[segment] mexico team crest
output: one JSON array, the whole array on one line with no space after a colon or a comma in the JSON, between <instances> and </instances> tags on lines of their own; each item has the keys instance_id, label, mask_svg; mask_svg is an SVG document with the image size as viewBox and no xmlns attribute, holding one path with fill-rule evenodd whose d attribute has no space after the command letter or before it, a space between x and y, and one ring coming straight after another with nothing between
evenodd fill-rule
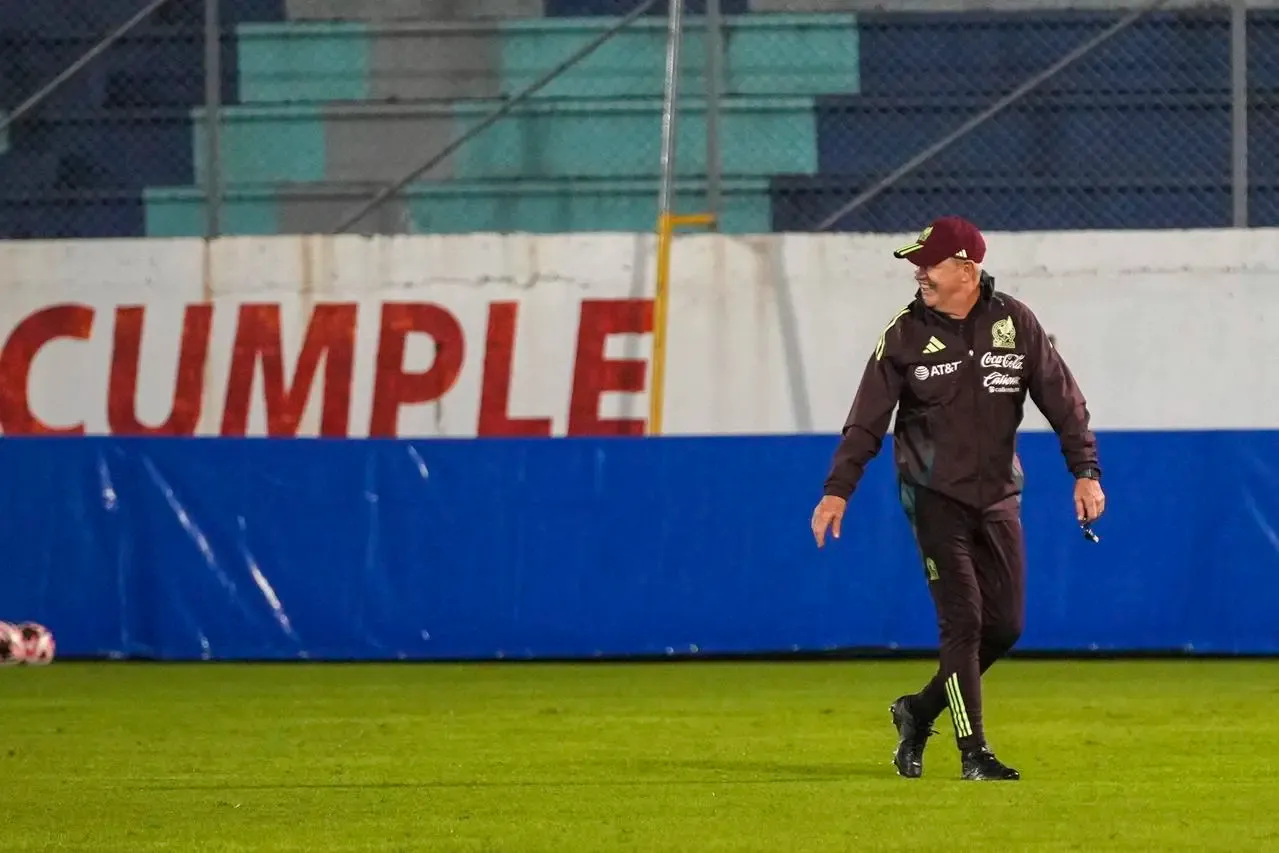
<instances>
[{"instance_id":1,"label":"mexico team crest","mask_svg":"<svg viewBox=\"0 0 1279 853\"><path fill-rule=\"evenodd\" d=\"M1014 349L1016 345L1016 331L1011 316L993 323L991 331L993 347Z\"/></svg>"}]
</instances>

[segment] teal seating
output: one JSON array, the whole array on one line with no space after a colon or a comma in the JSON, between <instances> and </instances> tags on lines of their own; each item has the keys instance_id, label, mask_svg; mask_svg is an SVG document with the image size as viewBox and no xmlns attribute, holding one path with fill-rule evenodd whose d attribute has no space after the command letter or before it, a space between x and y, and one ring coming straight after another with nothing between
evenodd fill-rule
<instances>
[{"instance_id":1,"label":"teal seating","mask_svg":"<svg viewBox=\"0 0 1279 853\"><path fill-rule=\"evenodd\" d=\"M540 101L516 110L459 149L454 167L456 179L517 178L537 179L659 176L662 100L636 100ZM754 98L729 101L720 108L721 167L725 175L761 177L779 173L810 173L816 169L815 114L811 98ZM682 104L677 125L677 175L705 176L706 172L706 103L701 98ZM478 122L493 109L489 104L463 103L457 106L460 129Z\"/></svg>"},{"instance_id":2,"label":"teal seating","mask_svg":"<svg viewBox=\"0 0 1279 853\"><path fill-rule=\"evenodd\" d=\"M535 182L515 181L490 183L456 182L415 186L408 198L415 232L424 233L510 232L551 233L606 231L652 231L656 225L659 183L657 179ZM758 233L771 231L769 184L766 179L736 179L724 182L720 229L727 233ZM675 194L676 208L686 211L705 209L705 182L679 182Z\"/></svg>"},{"instance_id":3,"label":"teal seating","mask_svg":"<svg viewBox=\"0 0 1279 853\"><path fill-rule=\"evenodd\" d=\"M304 23L268 24L244 24L237 29L237 56L239 67L240 100L245 103L315 103L364 100L369 94L370 51L367 25L362 23L313 21Z\"/></svg>"},{"instance_id":4,"label":"teal seating","mask_svg":"<svg viewBox=\"0 0 1279 853\"><path fill-rule=\"evenodd\" d=\"M856 17L843 14L760 14L726 17L723 32L723 92L728 95L765 96L814 96L826 94L851 94L858 91L860 63ZM665 18L657 17L639 21L601 45L596 51L539 91L538 98L660 97L663 93L667 34ZM503 26L502 53L503 93L509 95L519 92L615 23L615 19L602 17L533 19L509 22ZM681 90L692 95L706 92L706 49L705 18L691 15L686 21L681 51Z\"/></svg>"},{"instance_id":5,"label":"teal seating","mask_svg":"<svg viewBox=\"0 0 1279 853\"><path fill-rule=\"evenodd\" d=\"M325 125L320 106L311 105L251 105L223 107L219 152L222 178L227 185L269 182L308 182L324 180L327 153ZM201 186L204 180L206 157L205 111L201 108L193 111L194 126L193 139L195 162L196 185Z\"/></svg>"},{"instance_id":6,"label":"teal seating","mask_svg":"<svg viewBox=\"0 0 1279 853\"><path fill-rule=\"evenodd\" d=\"M449 170L453 181L655 178L659 175L662 101L661 100L532 102L489 127L457 151ZM384 123L388 134L406 133L402 123L427 119L443 123L437 147L487 116L493 108L488 102L460 102L450 111L415 107L387 108L383 119L371 122L366 114L353 117L336 113L326 118L319 106L258 105L226 107L223 112L221 175L228 186L353 180L349 163L378 158L375 131ZM739 98L725 103L721 110L720 161L725 176L766 178L775 174L811 174L816 168L814 105L808 98ZM706 176L706 105L703 99L691 99L681 107L678 138L677 175L689 177ZM204 134L195 134L197 186L204 180ZM429 150L412 150L396 169L406 170L429 154ZM363 121L364 133L345 132L344 122L353 126ZM196 112L197 127L203 126L204 113Z\"/></svg>"},{"instance_id":7,"label":"teal seating","mask_svg":"<svg viewBox=\"0 0 1279 853\"><path fill-rule=\"evenodd\" d=\"M751 96L811 96L858 92L860 67L858 30L854 16L838 14L774 14L735 16L725 18L723 70L724 94ZM371 78L373 43L383 35L362 23L310 21L285 24L246 24L237 29L241 102L245 103L313 103L366 100L374 88ZM665 22L659 17L637 21L538 92L537 98L661 97L664 88ZM613 18L518 19L499 26L501 94L509 96L519 92L615 23ZM682 90L690 95L705 93L706 47L704 17L688 17L682 49Z\"/></svg>"},{"instance_id":8,"label":"teal seating","mask_svg":"<svg viewBox=\"0 0 1279 853\"><path fill-rule=\"evenodd\" d=\"M530 182L517 181L417 183L406 187L402 194L410 214L407 230L417 233L513 232L558 233L581 231L651 231L656 225L657 179ZM278 232L285 196L293 204L301 203L298 195L274 186L238 187L229 190L224 200L221 223L227 234L270 235ZM204 195L198 188L168 188L147 190L147 234L156 237L198 236L205 232ZM757 233L770 231L769 182L765 179L730 179L723 182L720 229L727 233ZM705 181L680 181L676 187L676 204L683 211L705 208ZM348 189L342 209L353 207L370 197ZM324 222L335 222L331 215Z\"/></svg>"},{"instance_id":9,"label":"teal seating","mask_svg":"<svg viewBox=\"0 0 1279 853\"><path fill-rule=\"evenodd\" d=\"M241 26L238 44L241 101L222 110L221 171L227 194L222 224L229 233L262 234L333 220L329 206L394 179L488 116L500 102L487 94L514 95L615 22L610 17L510 20L457 30L444 26L370 27L366 24L316 21ZM620 231L651 230L655 224L659 181L666 23L658 17L641 20L457 150L441 167L401 192L400 214L380 221L424 233ZM770 187L776 175L808 176L818 172L816 97L857 91L860 83L857 19L847 14L756 14L726 17L719 149L723 186L720 229L734 234L771 231ZM706 47L703 17L686 18L678 128L676 209L687 212L706 208ZM194 112L195 187L152 188L145 196L148 234L168 236L204 233L204 113Z\"/></svg>"},{"instance_id":10,"label":"teal seating","mask_svg":"<svg viewBox=\"0 0 1279 853\"><path fill-rule=\"evenodd\" d=\"M155 238L201 236L206 233L206 210L203 191L193 187L174 188L148 188L144 193L146 236ZM278 206L275 190L267 188L231 187L224 193L219 211L221 229L224 234L262 236L276 235L279 230Z\"/></svg>"}]
</instances>

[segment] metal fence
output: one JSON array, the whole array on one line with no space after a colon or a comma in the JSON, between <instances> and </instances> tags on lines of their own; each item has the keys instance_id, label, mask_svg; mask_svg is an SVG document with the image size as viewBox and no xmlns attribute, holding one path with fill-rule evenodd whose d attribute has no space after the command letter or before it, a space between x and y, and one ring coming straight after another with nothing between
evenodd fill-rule
<instances>
[{"instance_id":1,"label":"metal fence","mask_svg":"<svg viewBox=\"0 0 1279 853\"><path fill-rule=\"evenodd\" d=\"M675 211L713 211L724 231L821 230L903 231L943 211L966 213L990 229L1213 227L1279 224L1279 9L1264 0L1132 2L988 0L975 12L962 0L549 0L95 0L66 0L56 17L11 0L0 0L0 237L97 237L319 232L651 229L656 221L665 163L672 165L669 193ZM663 110L671 7L680 12L679 95L673 111ZM671 151L662 151L665 124L673 124Z\"/></svg>"},{"instance_id":2,"label":"metal fence","mask_svg":"<svg viewBox=\"0 0 1279 853\"><path fill-rule=\"evenodd\" d=\"M61 3L55 16L42 4L26 4L5 0L0 5L0 236L45 238L132 236L145 233L144 184L194 187L206 174L196 152L210 150L203 137L193 133L193 110L219 101L224 83L220 65L218 4L201 0L109 0Z\"/></svg>"},{"instance_id":3,"label":"metal fence","mask_svg":"<svg viewBox=\"0 0 1279 853\"><path fill-rule=\"evenodd\" d=\"M1256 13L1249 21L1243 3L1177 4L1154 2L1102 11L1060 10L866 14L857 18L860 80L855 94L817 98L818 174L789 177L773 199L781 226L790 229L896 230L909 220L926 221L939 208L967 213L993 229L1218 227L1279 222L1279 210L1265 183L1273 177L1275 147L1264 131L1274 117L1267 95L1279 81L1273 53L1247 47L1275 41L1275 17Z\"/></svg>"}]
</instances>

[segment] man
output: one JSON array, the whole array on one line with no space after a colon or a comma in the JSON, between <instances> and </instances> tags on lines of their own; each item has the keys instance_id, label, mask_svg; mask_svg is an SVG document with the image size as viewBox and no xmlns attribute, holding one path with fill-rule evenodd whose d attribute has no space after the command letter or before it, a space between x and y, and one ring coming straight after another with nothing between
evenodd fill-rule
<instances>
[{"instance_id":1,"label":"man","mask_svg":"<svg viewBox=\"0 0 1279 853\"><path fill-rule=\"evenodd\" d=\"M945 217L925 229L913 243L893 253L915 264L916 297L884 329L868 361L811 525L818 547L823 547L828 527L837 539L847 504L869 461L878 453L895 408L894 451L901 500L917 542L939 623L940 659L937 674L920 692L898 698L890 708L899 739L893 761L900 775L913 778L922 775L922 756L935 719L949 706L965 780L1016 780L1020 774L997 759L986 742L982 720L981 675L1021 637L1024 607L1024 545L1020 516L1022 473L1014 445L1027 393L1057 433L1068 468L1076 477L1073 500L1080 524L1097 519L1105 509L1097 455L1086 403L1073 377L1034 314L1022 302L994 289L994 279L980 268L987 248L978 227L958 217Z\"/></svg>"}]
</instances>

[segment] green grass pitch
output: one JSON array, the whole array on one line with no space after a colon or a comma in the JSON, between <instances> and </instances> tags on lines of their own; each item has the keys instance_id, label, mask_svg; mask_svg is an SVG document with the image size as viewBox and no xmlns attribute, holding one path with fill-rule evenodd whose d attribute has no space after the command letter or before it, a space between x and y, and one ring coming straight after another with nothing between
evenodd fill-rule
<instances>
[{"instance_id":1,"label":"green grass pitch","mask_svg":"<svg viewBox=\"0 0 1279 853\"><path fill-rule=\"evenodd\" d=\"M886 706L930 674L929 662L905 662L412 665L55 664L49 668L0 670L0 765L5 791L0 812L0 849L16 851L530 851L881 851L902 850L1132 851L1279 850L1279 661L1004 662L986 676L988 734L999 755L1024 773L1018 783L962 783L948 719L928 749L923 780L898 779L888 762L895 741Z\"/></svg>"}]
</instances>

